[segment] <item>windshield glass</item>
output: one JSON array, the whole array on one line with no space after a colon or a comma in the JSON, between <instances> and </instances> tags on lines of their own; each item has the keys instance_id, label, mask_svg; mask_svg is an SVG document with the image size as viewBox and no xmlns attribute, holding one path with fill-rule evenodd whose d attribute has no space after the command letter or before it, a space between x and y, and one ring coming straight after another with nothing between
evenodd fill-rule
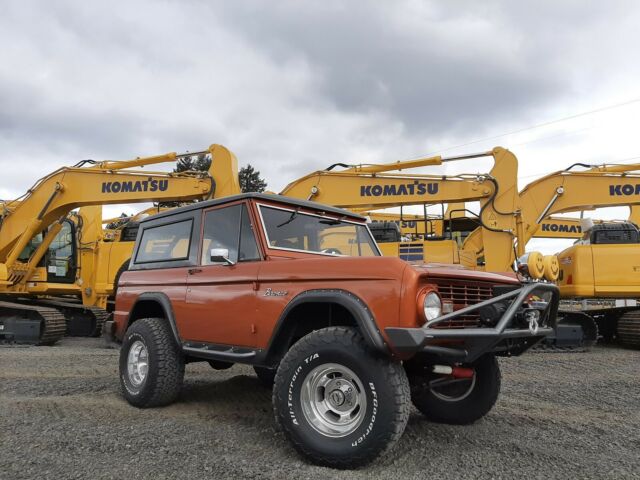
<instances>
[{"instance_id":1,"label":"windshield glass","mask_svg":"<svg viewBox=\"0 0 640 480\"><path fill-rule=\"evenodd\" d=\"M369 231L365 225L337 219L302 213L294 209L284 209L264 206L260 205L260 210L264 225L268 243L271 248L307 252L330 255L361 256L379 256L380 254L374 241Z\"/></svg>"}]
</instances>

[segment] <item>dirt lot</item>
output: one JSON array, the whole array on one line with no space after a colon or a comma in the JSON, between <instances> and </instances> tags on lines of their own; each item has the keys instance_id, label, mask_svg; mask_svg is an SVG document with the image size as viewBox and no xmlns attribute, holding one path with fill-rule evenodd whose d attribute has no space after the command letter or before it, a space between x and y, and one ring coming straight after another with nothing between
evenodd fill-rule
<instances>
[{"instance_id":1,"label":"dirt lot","mask_svg":"<svg viewBox=\"0 0 640 480\"><path fill-rule=\"evenodd\" d=\"M387 478L395 480L417 478L640 478L640 352L613 348L599 348L587 353L534 353L501 362L503 373L503 392L494 410L483 420L467 428L429 423L414 410L404 435L393 453L369 467L354 471L337 471L309 465L294 452L280 433L274 433L269 392L261 387L250 368L238 366L226 371L214 371L206 364L191 364L187 368L185 387L178 403L162 409L138 410L128 405L120 395L117 374L117 350L103 349L98 339L66 339L54 347L0 347L0 478L113 478L117 479L162 478Z\"/></svg>"}]
</instances>

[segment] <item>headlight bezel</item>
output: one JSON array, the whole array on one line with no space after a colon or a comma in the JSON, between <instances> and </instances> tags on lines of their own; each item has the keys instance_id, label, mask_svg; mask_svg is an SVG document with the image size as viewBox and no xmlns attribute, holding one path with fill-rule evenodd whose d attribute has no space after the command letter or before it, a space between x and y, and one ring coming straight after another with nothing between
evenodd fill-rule
<instances>
[{"instance_id":1,"label":"headlight bezel","mask_svg":"<svg viewBox=\"0 0 640 480\"><path fill-rule=\"evenodd\" d=\"M443 312L443 302L439 293L434 288L424 288L418 296L418 308L421 314L421 317L425 323L442 316Z\"/></svg>"}]
</instances>

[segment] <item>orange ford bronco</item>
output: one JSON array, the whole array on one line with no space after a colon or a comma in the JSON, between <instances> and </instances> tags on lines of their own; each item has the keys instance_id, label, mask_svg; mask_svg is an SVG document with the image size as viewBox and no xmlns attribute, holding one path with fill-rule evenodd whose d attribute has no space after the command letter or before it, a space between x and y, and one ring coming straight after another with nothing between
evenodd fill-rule
<instances>
[{"instance_id":1,"label":"orange ford bronco","mask_svg":"<svg viewBox=\"0 0 640 480\"><path fill-rule=\"evenodd\" d=\"M337 208L265 194L246 194L200 203L158 214L141 222L129 270L122 274L117 294L114 321L107 324L105 332L122 342L119 367L122 392L128 401L139 408L166 405L178 398L186 362L205 361L218 370L239 362L252 365L259 379L273 388L273 405L276 421L297 450L316 463L345 468L365 464L392 446L404 431L412 403L431 421L466 424L485 416L495 403L500 390L500 372L496 356L519 355L553 331L558 303L557 287L541 283L521 285L515 278L442 265L412 265L397 258L381 257L364 218Z\"/></svg>"}]
</instances>

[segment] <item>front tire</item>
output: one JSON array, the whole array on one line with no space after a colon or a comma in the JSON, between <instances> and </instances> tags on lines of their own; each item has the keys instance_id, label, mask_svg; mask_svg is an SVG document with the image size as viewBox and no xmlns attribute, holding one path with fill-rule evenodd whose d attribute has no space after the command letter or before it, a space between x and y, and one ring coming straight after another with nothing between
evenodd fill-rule
<instances>
[{"instance_id":1,"label":"front tire","mask_svg":"<svg viewBox=\"0 0 640 480\"><path fill-rule=\"evenodd\" d=\"M492 408L497 400L501 384L501 376L498 362L494 354L486 354L468 367L474 370L474 378L466 379L456 379L442 375L422 372L411 372L409 378L411 389L411 399L416 408L428 419L434 422L458 425L471 424L486 415Z\"/></svg>"},{"instance_id":2,"label":"front tire","mask_svg":"<svg viewBox=\"0 0 640 480\"><path fill-rule=\"evenodd\" d=\"M143 408L160 406L170 404L177 398L183 382L185 365L184 358L173 337L170 327L165 319L159 318L147 318L135 321L127 331L121 348L119 365L121 389L124 396L129 403L137 407Z\"/></svg>"},{"instance_id":3,"label":"front tire","mask_svg":"<svg viewBox=\"0 0 640 480\"><path fill-rule=\"evenodd\" d=\"M277 371L273 393L273 403L276 420L298 452L318 464L340 468L352 468L368 463L393 446L402 434L408 420L410 408L410 394L408 381L402 365L376 355L370 351L362 336L353 328L331 327L312 332L300 340L287 352Z\"/></svg>"}]
</instances>

